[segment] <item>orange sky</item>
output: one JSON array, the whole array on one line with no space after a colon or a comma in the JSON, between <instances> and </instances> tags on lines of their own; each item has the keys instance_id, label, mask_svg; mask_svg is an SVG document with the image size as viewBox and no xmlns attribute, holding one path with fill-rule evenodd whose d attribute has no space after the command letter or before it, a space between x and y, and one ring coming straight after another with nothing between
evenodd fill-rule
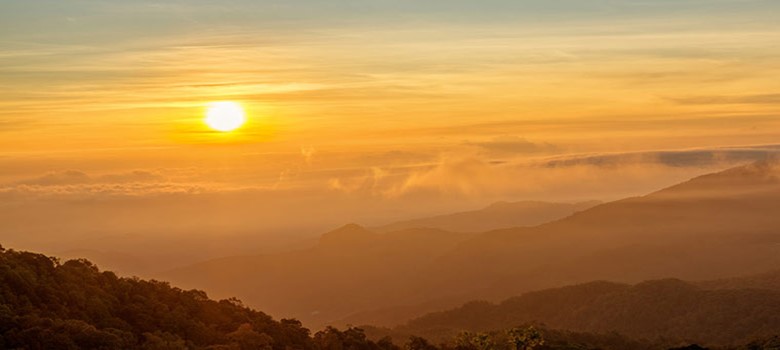
<instances>
[{"instance_id":1,"label":"orange sky","mask_svg":"<svg viewBox=\"0 0 780 350\"><path fill-rule=\"evenodd\" d=\"M311 231L346 221L384 222L391 219L468 208L500 200L544 199L553 200L609 199L644 193L701 173L760 158L778 151L780 96L777 83L780 72L780 27L773 14L780 10L774 1L516 1L492 0L476 4L466 1L295 1L283 4L239 0L218 4L203 1L71 2L10 0L0 6L0 194L8 206L72 199L113 201L119 198L149 198L210 195L255 195L234 201L260 206L268 219L241 229L295 228L296 217L312 217ZM246 109L249 123L234 133L219 133L204 127L205 105L220 100L239 101ZM227 214L214 208L214 220L224 222ZM230 226L242 228L240 214Z\"/></svg>"}]
</instances>

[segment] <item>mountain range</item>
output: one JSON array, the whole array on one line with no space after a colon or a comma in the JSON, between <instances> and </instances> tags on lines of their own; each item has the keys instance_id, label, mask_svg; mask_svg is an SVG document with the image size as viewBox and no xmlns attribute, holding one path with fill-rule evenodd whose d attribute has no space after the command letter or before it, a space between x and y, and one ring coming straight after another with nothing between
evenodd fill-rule
<instances>
[{"instance_id":1,"label":"mountain range","mask_svg":"<svg viewBox=\"0 0 780 350\"><path fill-rule=\"evenodd\" d=\"M774 214L780 206L780 168L775 161L763 161L699 177L647 195L601 204L554 221L535 226L507 228L478 233L451 232L433 228L414 228L380 233L355 225L348 225L323 235L317 245L310 249L280 254L232 257L209 261L168 272L163 276L179 285L204 289L218 296L238 296L249 304L275 315L287 315L299 318L314 329L333 322L392 326L429 312L451 308L471 300L498 301L530 291L600 280L634 284L647 279L676 278L694 281L725 278L774 270L780 268L780 216Z\"/></svg>"},{"instance_id":2,"label":"mountain range","mask_svg":"<svg viewBox=\"0 0 780 350\"><path fill-rule=\"evenodd\" d=\"M436 342L454 338L463 331L482 332L501 330L511 326L534 323L557 329L598 334L618 333L632 338L659 341L665 339L679 339L708 345L729 346L746 343L752 339L775 336L780 326L780 291L774 283L780 276L780 271L731 280L717 280L701 282L687 282L675 279L667 279L646 281L633 285L602 281L531 292L495 304L485 301L473 301L454 309L424 315L392 330L371 329L373 335L388 335L402 338L410 334L424 336Z\"/></svg>"},{"instance_id":3,"label":"mountain range","mask_svg":"<svg viewBox=\"0 0 780 350\"><path fill-rule=\"evenodd\" d=\"M413 228L434 228L454 232L481 232L498 229L525 226L534 226L560 219L600 204L600 201L589 201L574 203L556 203L536 201L522 201L518 202L496 202L483 209L402 221L372 228L372 230L379 232L390 232Z\"/></svg>"}]
</instances>

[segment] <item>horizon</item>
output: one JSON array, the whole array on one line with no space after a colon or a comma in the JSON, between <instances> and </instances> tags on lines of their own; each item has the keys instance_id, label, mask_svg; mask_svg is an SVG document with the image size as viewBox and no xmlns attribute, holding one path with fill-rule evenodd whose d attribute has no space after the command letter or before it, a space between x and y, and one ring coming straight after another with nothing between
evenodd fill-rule
<instances>
[{"instance_id":1,"label":"horizon","mask_svg":"<svg viewBox=\"0 0 780 350\"><path fill-rule=\"evenodd\" d=\"M648 193L692 177L767 157L778 153L777 91L772 89L780 30L769 14L779 6L772 1L649 1L554 2L493 0L477 6L468 2L306 1L284 5L240 0L221 4L202 2L73 2L5 1L0 42L4 47L0 104L0 194L6 204L42 214L67 201L104 202L105 211L86 209L85 215L113 216L130 205L130 212L156 207L172 219L167 225L135 219L124 231L95 222L96 228L62 218L63 235L73 240L101 240L84 232L99 228L104 236L124 236L134 231L191 232L196 237L263 235L289 241L311 237L350 221L373 227L412 218L476 209L500 201L608 201ZM218 101L230 101L242 109L242 125L228 133L204 123L209 106ZM60 244L33 228L18 245L35 249ZM198 225L188 225L181 212L197 213Z\"/></svg>"},{"instance_id":2,"label":"horizon","mask_svg":"<svg viewBox=\"0 0 780 350\"><path fill-rule=\"evenodd\" d=\"M84 258L121 275L171 282L176 287L202 290L217 298L236 298L276 318L294 318L313 328L360 323L388 329L433 312L445 312L454 323L457 307L474 300L500 301L529 292L602 280L626 284L672 277L694 283L740 277L739 291L754 283L775 291L774 283L748 279L780 267L774 210L780 201L780 166L756 167L780 159L780 2L772 0L359 0L224 1L188 0L4 0L0 5L0 243L4 248L70 259ZM580 323L558 323L559 331L608 332L618 328L633 337L664 337L664 332L624 328L610 316L607 305L591 305L602 318ZM767 313L771 302L744 297ZM198 347L224 345L225 333ZM721 334L748 337L710 325ZM484 324L495 324L486 308ZM575 315L539 314L574 319Z\"/></svg>"}]
</instances>

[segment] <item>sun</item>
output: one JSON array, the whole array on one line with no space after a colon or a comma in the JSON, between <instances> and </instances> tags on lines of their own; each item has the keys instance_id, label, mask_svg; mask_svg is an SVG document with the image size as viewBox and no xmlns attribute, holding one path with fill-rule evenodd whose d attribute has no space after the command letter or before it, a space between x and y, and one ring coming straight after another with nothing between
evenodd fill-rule
<instances>
[{"instance_id":1,"label":"sun","mask_svg":"<svg viewBox=\"0 0 780 350\"><path fill-rule=\"evenodd\" d=\"M209 103L206 112L205 123L211 128L217 131L223 132L227 132L235 130L242 126L246 121L245 113L243 108L239 103L227 101Z\"/></svg>"}]
</instances>

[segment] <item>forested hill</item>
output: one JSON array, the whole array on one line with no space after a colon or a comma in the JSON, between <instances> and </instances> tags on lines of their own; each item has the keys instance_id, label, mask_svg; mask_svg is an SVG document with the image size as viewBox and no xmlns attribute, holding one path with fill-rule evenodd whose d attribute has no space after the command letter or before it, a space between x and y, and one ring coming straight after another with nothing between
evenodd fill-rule
<instances>
[{"instance_id":1,"label":"forested hill","mask_svg":"<svg viewBox=\"0 0 780 350\"><path fill-rule=\"evenodd\" d=\"M4 249L0 246L0 349L123 349L166 350L189 349L228 350L384 350L405 350L577 350L593 349L616 350L644 350L665 349L681 342L635 340L616 334L577 333L546 328L527 328L514 319L506 319L498 324L491 323L489 318L479 317L472 321L485 322L486 328L506 329L485 333L452 333L453 338L430 336L430 329L418 329L419 333L395 332L372 328L368 332L352 327L342 331L329 327L312 335L299 321L284 319L275 322L269 315L245 307L236 299L216 301L209 299L204 292L195 290L185 291L163 282L118 277L112 272L102 272L87 260L72 260L60 263L58 259L39 254ZM741 349L773 349L762 344L778 344L778 339L761 340ZM606 289L624 290L624 286L608 285ZM376 333L394 333L394 340ZM415 336L417 334L425 335L427 339ZM697 346L684 349L702 349Z\"/></svg>"},{"instance_id":2,"label":"forested hill","mask_svg":"<svg viewBox=\"0 0 780 350\"><path fill-rule=\"evenodd\" d=\"M361 344L360 350L390 350L398 348L387 342L374 343L367 341L360 330L352 329L342 333L332 329L313 335L296 320L276 321L266 314L245 307L236 299L218 301L210 300L205 293L197 290L185 291L163 282L117 277L113 272L102 272L93 264L85 260L71 260L61 264L57 259L34 253L6 250L0 247L0 349L230 349L299 350L322 349L324 344L352 342Z\"/></svg>"},{"instance_id":3,"label":"forested hill","mask_svg":"<svg viewBox=\"0 0 780 350\"><path fill-rule=\"evenodd\" d=\"M528 293L507 300L498 304L486 302L472 302L452 310L428 314L397 328L396 332L426 336L434 334L452 336L463 330L476 331L500 330L509 325L531 322L541 322L552 328L599 334L615 332L637 339L675 339L697 342L709 345L729 346L747 343L756 339L780 335L780 292L766 289L726 289L710 290L681 280L668 279L648 281L633 285L604 282L595 282Z\"/></svg>"}]
</instances>

